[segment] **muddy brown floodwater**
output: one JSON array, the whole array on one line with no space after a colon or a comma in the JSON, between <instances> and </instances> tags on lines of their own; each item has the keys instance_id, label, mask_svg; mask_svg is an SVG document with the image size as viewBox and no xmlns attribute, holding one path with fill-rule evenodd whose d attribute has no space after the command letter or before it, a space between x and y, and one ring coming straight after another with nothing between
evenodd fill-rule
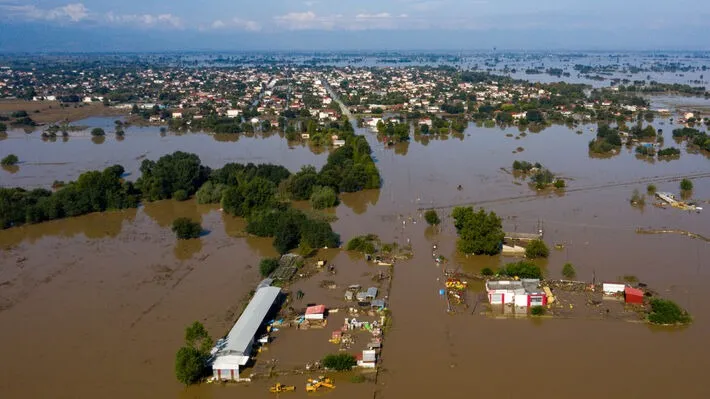
<instances>
[{"instance_id":1,"label":"muddy brown floodwater","mask_svg":"<svg viewBox=\"0 0 710 399\"><path fill-rule=\"evenodd\" d=\"M345 241L357 234L376 233L386 242L411 243L416 256L395 266L390 302L394 324L385 341L379 383L351 384L345 381L324 396L347 398L412 398L442 396L460 398L491 394L506 397L710 397L710 386L702 382L710 363L710 350L705 342L710 334L710 260L710 244L683 236L636 234L636 227L681 229L710 236L710 213L697 214L646 205L643 209L631 208L628 200L634 187L643 192L650 181L661 191L678 191L678 179L683 175L706 176L710 163L705 155L683 153L679 161L647 163L626 149L609 159L590 158L586 145L595 133L590 125L582 127L583 134L558 126L517 139L518 129L488 129L471 126L462 137L411 143L405 149L384 149L367 130L358 129L370 139L384 182L383 189L343 195L333 227ZM244 221L224 215L213 206L163 201L132 210L99 214L0 231L0 354L0 396L70 398L188 398L269 397L266 380L246 387L203 385L186 389L175 381L172 364L186 324L200 319L215 337L228 331L241 308L241 302L258 281L258 259L275 254L269 240L242 237ZM451 261L446 267L472 272L505 263L502 257L466 257L457 255L450 206L476 203L503 216L505 229L532 233L541 221L548 245L565 242L565 250L555 250L541 265L549 277L560 277L563 263L572 261L580 279L606 281L631 274L693 313L695 323L684 329L654 329L642 324L579 319L493 320L466 314L447 315L445 302L439 296L441 269L432 261L432 244ZM35 136L11 136L0 143L0 154L17 153L24 162L16 174L0 171L2 185L45 186L56 180L69 180L85 170L120 163L136 176L142 156L153 159L176 150L195 152L212 167L227 162L275 162L296 170L303 164L323 165L327 152L317 155L303 146L291 150L281 137L241 138L235 142L217 141L205 133L161 137L156 129L132 128L122 143L109 138L99 146L84 138L72 138L66 143L43 142ZM566 194L536 194L504 171L515 159L539 162L570 180ZM199 218L210 233L198 240L177 244L168 226L177 215ZM444 221L439 229L425 226L420 209L436 206ZM693 198L710 200L710 177L697 177ZM293 397L304 397L302 377L287 377L280 382L299 386ZM351 264L347 254L335 254L339 268ZM281 349L302 356L310 348L285 348ZM659 119L654 123L670 134L670 123Z\"/></svg>"}]
</instances>

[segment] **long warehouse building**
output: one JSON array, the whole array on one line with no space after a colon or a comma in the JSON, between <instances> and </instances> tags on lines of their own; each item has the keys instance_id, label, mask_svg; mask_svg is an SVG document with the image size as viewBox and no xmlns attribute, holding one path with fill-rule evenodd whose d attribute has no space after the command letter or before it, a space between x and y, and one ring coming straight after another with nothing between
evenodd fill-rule
<instances>
[{"instance_id":1,"label":"long warehouse building","mask_svg":"<svg viewBox=\"0 0 710 399\"><path fill-rule=\"evenodd\" d=\"M262 287L257 289L253 297L240 317L228 334L224 342L216 353L212 366L214 378L220 380L239 380L239 370L249 361L256 334L279 296L281 291L279 287Z\"/></svg>"}]
</instances>

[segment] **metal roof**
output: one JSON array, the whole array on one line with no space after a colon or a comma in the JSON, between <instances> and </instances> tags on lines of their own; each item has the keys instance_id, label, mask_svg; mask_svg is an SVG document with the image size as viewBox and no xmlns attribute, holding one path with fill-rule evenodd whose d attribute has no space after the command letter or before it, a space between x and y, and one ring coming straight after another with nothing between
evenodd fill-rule
<instances>
[{"instance_id":1,"label":"metal roof","mask_svg":"<svg viewBox=\"0 0 710 399\"><path fill-rule=\"evenodd\" d=\"M224 348L217 353L217 357L228 355L244 355L248 356L251 349L252 342L255 335L281 291L280 287L264 287L258 289L248 305L238 320L228 334Z\"/></svg>"}]
</instances>

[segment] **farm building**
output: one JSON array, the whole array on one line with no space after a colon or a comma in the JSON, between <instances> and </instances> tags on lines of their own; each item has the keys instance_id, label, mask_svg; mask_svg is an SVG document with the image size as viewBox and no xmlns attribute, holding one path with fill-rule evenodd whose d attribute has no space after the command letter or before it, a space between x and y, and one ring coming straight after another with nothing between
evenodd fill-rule
<instances>
[{"instance_id":1,"label":"farm building","mask_svg":"<svg viewBox=\"0 0 710 399\"><path fill-rule=\"evenodd\" d=\"M643 304L643 300L644 294L641 290L627 286L624 290L625 303L638 304Z\"/></svg>"},{"instance_id":2,"label":"farm building","mask_svg":"<svg viewBox=\"0 0 710 399\"><path fill-rule=\"evenodd\" d=\"M618 295L623 293L625 289L626 285L622 283L603 283L602 288L604 295Z\"/></svg>"},{"instance_id":3,"label":"farm building","mask_svg":"<svg viewBox=\"0 0 710 399\"><path fill-rule=\"evenodd\" d=\"M517 307L522 307L543 306L547 304L547 297L544 290L540 286L540 279L524 279L515 281L503 280L492 280L485 283L489 301L493 305L511 304Z\"/></svg>"},{"instance_id":4,"label":"farm building","mask_svg":"<svg viewBox=\"0 0 710 399\"><path fill-rule=\"evenodd\" d=\"M216 351L212 366L214 378L218 380L239 380L239 369L249 361L256 335L277 299L281 291L279 287L262 287L257 289L253 297L240 317Z\"/></svg>"},{"instance_id":5,"label":"farm building","mask_svg":"<svg viewBox=\"0 0 710 399\"><path fill-rule=\"evenodd\" d=\"M326 308L325 305L316 305L314 306L310 306L306 308L305 317L306 320L324 320Z\"/></svg>"}]
</instances>

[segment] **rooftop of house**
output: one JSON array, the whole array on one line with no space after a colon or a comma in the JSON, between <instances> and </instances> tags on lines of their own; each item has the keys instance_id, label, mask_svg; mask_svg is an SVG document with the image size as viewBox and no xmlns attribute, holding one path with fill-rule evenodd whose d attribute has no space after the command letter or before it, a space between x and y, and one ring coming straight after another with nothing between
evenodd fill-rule
<instances>
[{"instance_id":1,"label":"rooftop of house","mask_svg":"<svg viewBox=\"0 0 710 399\"><path fill-rule=\"evenodd\" d=\"M522 279L520 280L491 280L486 282L486 287L487 291L504 291L513 292L517 294L534 294L543 292L540 286L540 279Z\"/></svg>"}]
</instances>

